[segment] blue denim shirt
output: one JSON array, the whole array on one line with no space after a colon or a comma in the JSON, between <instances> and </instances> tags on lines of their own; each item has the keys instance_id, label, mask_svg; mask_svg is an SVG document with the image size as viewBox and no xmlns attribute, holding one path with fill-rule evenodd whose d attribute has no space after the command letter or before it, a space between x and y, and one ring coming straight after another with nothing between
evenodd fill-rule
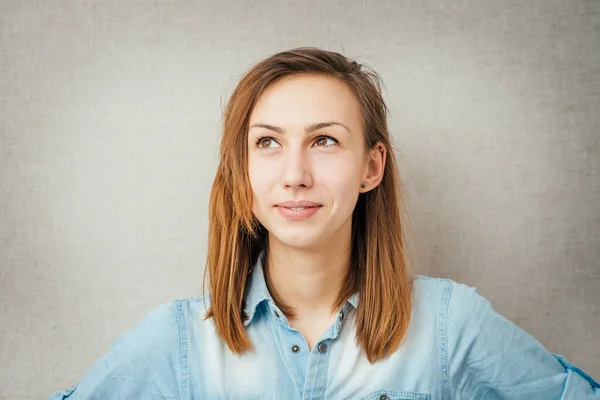
<instances>
[{"instance_id":1,"label":"blue denim shirt","mask_svg":"<svg viewBox=\"0 0 600 400\"><path fill-rule=\"evenodd\" d=\"M138 323L115 340L107 353L96 361L84 377L69 390L58 391L47 399L167 399L171 400L204 399L371 399L387 400L410 399L525 399L529 400L572 399L600 399L600 385L587 374L561 356L548 351L531 335L496 312L488 301L477 293L477 289L450 280L415 275L413 314L406 338L391 356L370 364L361 349L355 345L354 317L359 298L354 294L339 311L338 317L310 351L301 333L290 326L285 316L274 303L265 285L262 266L260 260L253 270L246 295L247 319L245 326L255 349L242 355L234 355L217 335L211 320L203 320L210 296L179 299L153 309Z\"/></svg>"}]
</instances>

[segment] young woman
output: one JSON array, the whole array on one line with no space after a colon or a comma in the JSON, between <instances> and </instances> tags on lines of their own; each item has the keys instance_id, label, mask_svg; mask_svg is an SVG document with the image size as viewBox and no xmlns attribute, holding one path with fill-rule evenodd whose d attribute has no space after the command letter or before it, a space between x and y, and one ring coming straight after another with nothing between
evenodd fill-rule
<instances>
[{"instance_id":1,"label":"young woman","mask_svg":"<svg viewBox=\"0 0 600 400\"><path fill-rule=\"evenodd\" d=\"M211 291L202 297L184 298L160 306L115 341L109 350L72 389L58 392L49 399L380 399L600 399L600 385L580 369L543 347L536 339L498 313L474 288L449 280L411 274L407 260L401 185L387 127L387 109L382 98L378 75L338 53L311 48L298 48L271 56L254 66L240 81L225 110L220 162L211 192L207 270Z\"/></svg>"}]
</instances>

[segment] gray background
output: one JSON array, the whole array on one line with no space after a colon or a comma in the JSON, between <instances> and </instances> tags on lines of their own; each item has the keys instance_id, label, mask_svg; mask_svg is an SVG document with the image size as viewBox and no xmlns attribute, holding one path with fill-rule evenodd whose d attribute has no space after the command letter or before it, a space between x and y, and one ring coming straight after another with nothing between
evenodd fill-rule
<instances>
[{"instance_id":1,"label":"gray background","mask_svg":"<svg viewBox=\"0 0 600 400\"><path fill-rule=\"evenodd\" d=\"M503 314L536 337L547 348L568 358L596 378L600 378L600 132L600 1L504 1L253 1L45 1L1 0L0 15L0 398L43 398L59 388L70 388L120 333L145 316L149 309L176 298L200 294L206 252L208 196L217 163L221 108L244 71L254 63L277 51L305 44L342 52L373 67L384 78L390 121L411 208L416 271L430 276L447 277L476 287Z\"/></svg>"}]
</instances>

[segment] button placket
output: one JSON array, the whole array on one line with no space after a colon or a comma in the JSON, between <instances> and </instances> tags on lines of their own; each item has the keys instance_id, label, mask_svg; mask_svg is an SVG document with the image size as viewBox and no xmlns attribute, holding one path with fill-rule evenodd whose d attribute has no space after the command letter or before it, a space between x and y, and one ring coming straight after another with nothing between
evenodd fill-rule
<instances>
[{"instance_id":1,"label":"button placket","mask_svg":"<svg viewBox=\"0 0 600 400\"><path fill-rule=\"evenodd\" d=\"M305 381L311 383L311 387L306 389L305 394L305 398L310 399L322 399L327 386L328 378L329 361L331 354L328 343L332 340L330 334L333 332L328 332L321 342L317 342L310 353L309 361Z\"/></svg>"},{"instance_id":2,"label":"button placket","mask_svg":"<svg viewBox=\"0 0 600 400\"><path fill-rule=\"evenodd\" d=\"M288 325L286 315L279 309L274 304L268 312L271 322L270 326L275 336L275 343L272 343L277 347L277 351L281 356L284 364L289 372L289 376L294 382L296 387L304 388L306 373L310 357L310 351L307 350L307 344L301 333ZM280 318L274 318L274 311L279 312Z\"/></svg>"},{"instance_id":3,"label":"button placket","mask_svg":"<svg viewBox=\"0 0 600 400\"><path fill-rule=\"evenodd\" d=\"M328 347L326 343L322 342L318 345L318 351L322 354L326 353L328 349Z\"/></svg>"}]
</instances>

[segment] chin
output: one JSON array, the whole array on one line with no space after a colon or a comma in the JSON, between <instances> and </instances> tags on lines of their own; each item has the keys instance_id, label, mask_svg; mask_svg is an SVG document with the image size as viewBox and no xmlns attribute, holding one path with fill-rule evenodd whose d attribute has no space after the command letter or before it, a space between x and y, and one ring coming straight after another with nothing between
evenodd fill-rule
<instances>
[{"instance_id":1,"label":"chin","mask_svg":"<svg viewBox=\"0 0 600 400\"><path fill-rule=\"evenodd\" d=\"M287 246L300 249L308 249L316 247L323 242L322 238L315 232L313 228L306 230L295 228L288 230L283 230L271 232L271 235L278 241Z\"/></svg>"}]
</instances>

